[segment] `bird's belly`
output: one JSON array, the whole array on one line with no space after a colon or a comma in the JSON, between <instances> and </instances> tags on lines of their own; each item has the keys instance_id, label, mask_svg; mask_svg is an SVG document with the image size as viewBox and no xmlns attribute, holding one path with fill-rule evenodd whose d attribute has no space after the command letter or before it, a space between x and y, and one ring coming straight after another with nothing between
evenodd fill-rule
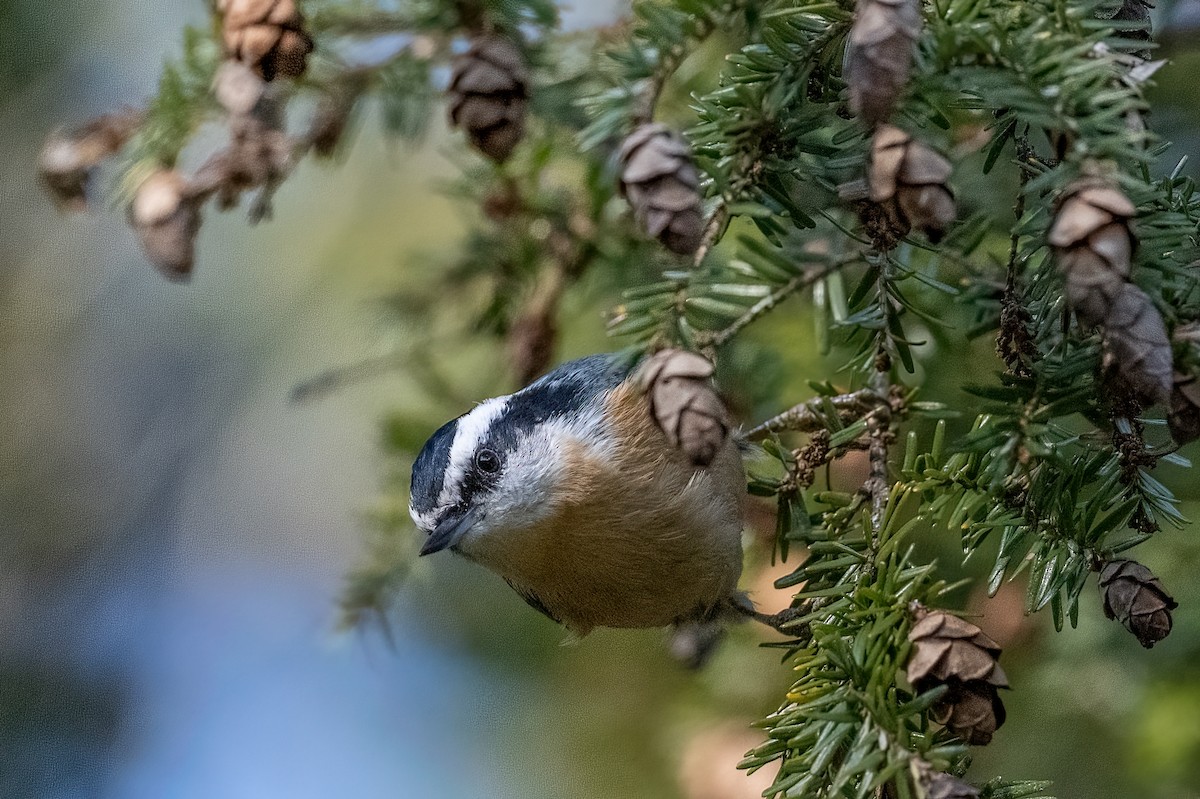
<instances>
[{"instance_id":1,"label":"bird's belly","mask_svg":"<svg viewBox=\"0 0 1200 799\"><path fill-rule=\"evenodd\" d=\"M740 525L714 518L706 528L663 525L636 528L629 526L605 529L590 528L585 536L570 528L568 518L563 520L568 526L536 532L542 540L554 541L555 558L537 568L500 569L514 587L555 619L581 634L597 626L627 628L657 627L702 616L735 592L741 569Z\"/></svg>"}]
</instances>

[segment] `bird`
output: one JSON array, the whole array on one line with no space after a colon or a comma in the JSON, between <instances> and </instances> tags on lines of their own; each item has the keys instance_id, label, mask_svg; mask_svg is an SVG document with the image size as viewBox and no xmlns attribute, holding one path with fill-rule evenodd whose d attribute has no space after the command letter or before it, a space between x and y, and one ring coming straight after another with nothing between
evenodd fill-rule
<instances>
[{"instance_id":1,"label":"bird","mask_svg":"<svg viewBox=\"0 0 1200 799\"><path fill-rule=\"evenodd\" d=\"M729 434L726 411L707 379L712 367L697 354L674 350L632 363L618 354L596 354L566 363L516 393L485 400L434 432L417 456L412 470L410 516L426 535L420 555L450 550L497 573L534 608L581 637L595 628L674 628L683 660L701 661L729 619L757 615L745 594L738 590L746 481L739 438ZM662 425L664 415L693 428L690 446L687 431Z\"/></svg>"}]
</instances>

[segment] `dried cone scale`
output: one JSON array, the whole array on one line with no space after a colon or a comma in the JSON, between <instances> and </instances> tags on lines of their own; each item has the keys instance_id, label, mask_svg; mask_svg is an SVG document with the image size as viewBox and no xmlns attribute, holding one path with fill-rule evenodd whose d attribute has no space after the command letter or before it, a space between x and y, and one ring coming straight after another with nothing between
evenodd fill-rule
<instances>
[{"instance_id":1,"label":"dried cone scale","mask_svg":"<svg viewBox=\"0 0 1200 799\"><path fill-rule=\"evenodd\" d=\"M693 254L699 246L704 232L704 224L699 174L693 162L691 148L680 136L662 124L648 123L637 128L624 141L618 154L621 169L620 188L632 207L639 225L650 235L658 239L671 251L683 255Z\"/></svg>"},{"instance_id":2,"label":"dried cone scale","mask_svg":"<svg viewBox=\"0 0 1200 799\"><path fill-rule=\"evenodd\" d=\"M876 132L873 139L868 175L870 199L883 208L893 225L897 239L906 234L910 228L918 228L933 242L939 241L956 216L954 197L948 185L953 166L946 158L899 128L884 124Z\"/></svg>"},{"instance_id":3,"label":"dried cone scale","mask_svg":"<svg viewBox=\"0 0 1200 799\"><path fill-rule=\"evenodd\" d=\"M222 16L222 34L226 50L230 56L254 70L265 80L273 80L276 76L297 77L305 71L307 58L315 46L304 28L304 21L295 0L217 0L217 8Z\"/></svg>"},{"instance_id":4,"label":"dried cone scale","mask_svg":"<svg viewBox=\"0 0 1200 799\"><path fill-rule=\"evenodd\" d=\"M188 195L186 182L177 171L163 169L154 173L139 186L129 208L130 223L138 235L142 247L147 257L160 272L172 280L187 279L194 264L195 239L201 220L198 204Z\"/></svg>"},{"instance_id":5,"label":"dried cone scale","mask_svg":"<svg viewBox=\"0 0 1200 799\"><path fill-rule=\"evenodd\" d=\"M1064 277L1067 302L1085 326L1103 325L1130 275L1132 254L1135 242L1128 223L1137 211L1129 199L1115 187L1102 181L1086 179L1069 186L1060 203L1048 236L1048 242L1054 249L1058 266Z\"/></svg>"},{"instance_id":6,"label":"dried cone scale","mask_svg":"<svg viewBox=\"0 0 1200 799\"><path fill-rule=\"evenodd\" d=\"M1099 583L1103 596L1105 615L1111 619L1116 619L1138 638L1143 647L1150 648L1169 634L1172 628L1172 612L1178 605L1158 579L1148 568L1132 560L1113 560L1104 564L1099 576Z\"/></svg>"},{"instance_id":7,"label":"dried cone scale","mask_svg":"<svg viewBox=\"0 0 1200 799\"><path fill-rule=\"evenodd\" d=\"M846 75L850 93L850 109L873 125L886 121L891 115L908 81L912 63L914 43L921 30L921 14L918 0L858 0L855 21L849 34Z\"/></svg>"},{"instance_id":8,"label":"dried cone scale","mask_svg":"<svg viewBox=\"0 0 1200 799\"><path fill-rule=\"evenodd\" d=\"M648 396L652 415L672 446L680 450L697 466L705 466L712 462L728 437L730 427L725 406L712 383L713 366L708 360L697 354L677 349L667 349L654 354L641 367L639 383Z\"/></svg>"},{"instance_id":9,"label":"dried cone scale","mask_svg":"<svg viewBox=\"0 0 1200 799\"><path fill-rule=\"evenodd\" d=\"M453 126L463 129L476 149L498 164L506 161L524 135L528 96L529 71L521 50L511 40L499 35L484 35L473 38L468 50L454 58L448 91L450 121Z\"/></svg>"},{"instance_id":10,"label":"dried cone scale","mask_svg":"<svg viewBox=\"0 0 1200 799\"><path fill-rule=\"evenodd\" d=\"M1001 648L973 624L946 612L920 609L919 618L908 636L914 647L907 668L907 680L921 693L944 684L948 690L932 709L932 718L971 745L987 744L1005 720L1006 714L997 689L1008 687L1007 678L997 662Z\"/></svg>"}]
</instances>

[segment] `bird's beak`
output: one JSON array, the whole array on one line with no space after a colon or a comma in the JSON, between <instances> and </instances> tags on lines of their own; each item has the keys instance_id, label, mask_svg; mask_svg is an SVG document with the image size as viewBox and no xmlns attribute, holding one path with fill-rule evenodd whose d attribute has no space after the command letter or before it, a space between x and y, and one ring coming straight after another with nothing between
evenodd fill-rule
<instances>
[{"instance_id":1,"label":"bird's beak","mask_svg":"<svg viewBox=\"0 0 1200 799\"><path fill-rule=\"evenodd\" d=\"M441 519L426 540L421 549L419 555L423 556L452 547L458 543L477 520L477 513L473 510L469 510L461 514L451 512Z\"/></svg>"}]
</instances>

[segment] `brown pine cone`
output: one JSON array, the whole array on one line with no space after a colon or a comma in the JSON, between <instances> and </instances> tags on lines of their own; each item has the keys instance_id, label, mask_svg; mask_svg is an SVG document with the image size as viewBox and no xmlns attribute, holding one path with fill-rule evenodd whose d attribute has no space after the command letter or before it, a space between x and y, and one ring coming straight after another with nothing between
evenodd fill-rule
<instances>
[{"instance_id":1,"label":"brown pine cone","mask_svg":"<svg viewBox=\"0 0 1200 799\"><path fill-rule=\"evenodd\" d=\"M217 0L217 8L222 16L222 32L226 51L233 58L253 69L265 80L273 80L276 76L297 77L305 72L307 56L314 50L314 42L304 29L304 20L294 0Z\"/></svg>"},{"instance_id":2,"label":"brown pine cone","mask_svg":"<svg viewBox=\"0 0 1200 799\"><path fill-rule=\"evenodd\" d=\"M102 161L118 152L140 126L143 116L140 112L128 109L97 117L79 129L68 132L56 131L47 138L39 158L39 174L60 211L86 211L88 187L95 169Z\"/></svg>"},{"instance_id":3,"label":"brown pine cone","mask_svg":"<svg viewBox=\"0 0 1200 799\"><path fill-rule=\"evenodd\" d=\"M638 379L641 387L648 395L652 415L672 446L681 450L696 466L706 466L713 461L728 437L730 427L725 406L712 383L713 366L709 361L696 353L675 349L658 351L642 365Z\"/></svg>"},{"instance_id":4,"label":"brown pine cone","mask_svg":"<svg viewBox=\"0 0 1200 799\"><path fill-rule=\"evenodd\" d=\"M651 123L640 126L625 139L617 156L621 166L620 191L629 201L639 225L650 235L658 239L671 251L684 255L695 253L703 237L704 224L699 174L693 162L691 148L681 137L664 125Z\"/></svg>"},{"instance_id":5,"label":"brown pine cone","mask_svg":"<svg viewBox=\"0 0 1200 799\"><path fill-rule=\"evenodd\" d=\"M129 207L129 221L136 232L144 252L153 265L170 280L184 280L190 275L194 263L195 239L201 224L199 205L193 198L183 177L175 170L162 169L154 173L140 185Z\"/></svg>"},{"instance_id":6,"label":"brown pine cone","mask_svg":"<svg viewBox=\"0 0 1200 799\"><path fill-rule=\"evenodd\" d=\"M915 0L858 0L855 21L849 34L846 70L846 80L849 87L851 110L873 125L885 122L891 115L908 81L913 57L913 47L922 27L920 4Z\"/></svg>"},{"instance_id":7,"label":"brown pine cone","mask_svg":"<svg viewBox=\"0 0 1200 799\"><path fill-rule=\"evenodd\" d=\"M882 208L893 225L898 239L914 227L924 232L933 243L939 241L956 216L954 197L947 183L953 168L946 158L897 127L882 124L874 134L868 173L870 199Z\"/></svg>"},{"instance_id":8,"label":"brown pine cone","mask_svg":"<svg viewBox=\"0 0 1200 799\"><path fill-rule=\"evenodd\" d=\"M929 764L918 760L913 768L923 799L979 799L981 793L978 788L950 774L934 770Z\"/></svg>"},{"instance_id":9,"label":"brown pine cone","mask_svg":"<svg viewBox=\"0 0 1200 799\"><path fill-rule=\"evenodd\" d=\"M1173 439L1180 445L1188 443L1200 437L1200 381L1194 376L1176 372L1173 378L1173 388L1170 396L1169 411L1167 418L1169 430Z\"/></svg>"},{"instance_id":10,"label":"brown pine cone","mask_svg":"<svg viewBox=\"0 0 1200 799\"><path fill-rule=\"evenodd\" d=\"M1005 720L1006 714L997 689L1008 687L1007 677L998 663L1001 648L973 624L943 611L922 611L908 638L914 645L907 668L907 679L919 693L943 685L947 685L948 691L932 708L931 717L973 746L987 744Z\"/></svg>"},{"instance_id":11,"label":"brown pine cone","mask_svg":"<svg viewBox=\"0 0 1200 799\"><path fill-rule=\"evenodd\" d=\"M1125 283L1116 297L1104 323L1105 330L1104 341L1106 360L1115 372L1135 393L1139 400L1147 404L1167 401L1172 390L1173 374L1173 361L1171 347L1162 317L1147 295L1133 283Z\"/></svg>"},{"instance_id":12,"label":"brown pine cone","mask_svg":"<svg viewBox=\"0 0 1200 799\"><path fill-rule=\"evenodd\" d=\"M450 123L455 127L462 128L475 148L498 164L506 161L524 135L528 96L529 71L522 52L512 40L498 35L482 35L473 39L468 50L453 59L451 79L448 89Z\"/></svg>"},{"instance_id":13,"label":"brown pine cone","mask_svg":"<svg viewBox=\"0 0 1200 799\"><path fill-rule=\"evenodd\" d=\"M1119 620L1127 629L1135 635L1143 647L1149 648L1170 634L1172 627L1171 611L1179 606L1151 571L1141 564L1131 560L1120 559L1105 563L1099 575L1099 585L1103 595L1103 609L1107 618Z\"/></svg>"},{"instance_id":14,"label":"brown pine cone","mask_svg":"<svg viewBox=\"0 0 1200 799\"><path fill-rule=\"evenodd\" d=\"M1064 192L1048 235L1048 242L1054 249L1059 268L1064 276L1067 301L1081 323L1089 327L1104 323L1129 277L1135 240L1128 223L1137 211L1127 197L1112 185L1100 180L1084 179L1073 184Z\"/></svg>"},{"instance_id":15,"label":"brown pine cone","mask_svg":"<svg viewBox=\"0 0 1200 799\"><path fill-rule=\"evenodd\" d=\"M1152 38L1152 22L1151 13L1154 3L1143 0L1126 0L1110 15L1098 13L1098 15L1126 25L1133 24L1128 28L1122 29L1119 35L1125 39L1146 42L1150 42ZM1130 50L1130 54L1148 61L1152 53L1149 49Z\"/></svg>"}]
</instances>

